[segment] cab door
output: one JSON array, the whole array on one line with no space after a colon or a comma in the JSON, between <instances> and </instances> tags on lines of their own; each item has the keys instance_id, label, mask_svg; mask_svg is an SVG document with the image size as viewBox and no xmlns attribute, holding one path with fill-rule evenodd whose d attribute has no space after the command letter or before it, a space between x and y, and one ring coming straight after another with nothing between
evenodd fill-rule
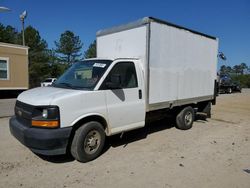
<instances>
[{"instance_id":1,"label":"cab door","mask_svg":"<svg viewBox=\"0 0 250 188\"><path fill-rule=\"evenodd\" d=\"M145 126L145 99L143 90L144 86L143 87L142 73L139 64L135 64L135 62L131 61L121 61L115 63L107 76L102 84L100 88L101 90L105 90L108 118L110 129L110 134L113 134L134 129L137 128ZM107 83L110 83L113 75L118 75L120 79L120 88L110 89Z\"/></svg>"}]
</instances>

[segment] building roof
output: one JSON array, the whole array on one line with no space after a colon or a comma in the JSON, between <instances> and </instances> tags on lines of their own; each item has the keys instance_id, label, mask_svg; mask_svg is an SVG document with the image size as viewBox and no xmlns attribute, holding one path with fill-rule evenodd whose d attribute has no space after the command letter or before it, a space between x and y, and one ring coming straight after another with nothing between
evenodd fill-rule
<instances>
[{"instance_id":1,"label":"building roof","mask_svg":"<svg viewBox=\"0 0 250 188\"><path fill-rule=\"evenodd\" d=\"M0 42L0 46L3 47L16 48L25 49L29 49L29 47L27 46L20 45L16 44L6 43Z\"/></svg>"}]
</instances>

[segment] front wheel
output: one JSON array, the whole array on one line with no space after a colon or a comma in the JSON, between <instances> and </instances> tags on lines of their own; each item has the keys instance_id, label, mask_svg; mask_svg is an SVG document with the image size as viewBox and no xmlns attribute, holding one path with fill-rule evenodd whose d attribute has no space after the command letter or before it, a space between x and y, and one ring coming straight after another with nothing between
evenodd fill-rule
<instances>
[{"instance_id":1,"label":"front wheel","mask_svg":"<svg viewBox=\"0 0 250 188\"><path fill-rule=\"evenodd\" d=\"M71 153L73 157L77 160L81 162L87 162L92 160L98 157L101 153L103 149L105 142L105 133L102 125L98 122L93 121L85 124L76 130L72 143L71 148Z\"/></svg>"},{"instance_id":2,"label":"front wheel","mask_svg":"<svg viewBox=\"0 0 250 188\"><path fill-rule=\"evenodd\" d=\"M176 117L176 126L177 128L182 130L186 130L191 128L194 120L195 114L194 110L191 106L187 106L189 107L186 107L179 112Z\"/></svg>"}]
</instances>

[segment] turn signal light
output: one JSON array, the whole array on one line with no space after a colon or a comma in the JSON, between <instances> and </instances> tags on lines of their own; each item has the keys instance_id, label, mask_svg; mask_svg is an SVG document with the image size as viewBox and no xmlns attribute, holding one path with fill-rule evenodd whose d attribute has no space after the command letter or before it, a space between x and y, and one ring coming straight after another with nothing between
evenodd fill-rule
<instances>
[{"instance_id":1,"label":"turn signal light","mask_svg":"<svg viewBox=\"0 0 250 188\"><path fill-rule=\"evenodd\" d=\"M57 121L44 121L32 120L32 126L38 127L42 127L47 128L45 127L51 128L55 128L59 126L59 122Z\"/></svg>"}]
</instances>

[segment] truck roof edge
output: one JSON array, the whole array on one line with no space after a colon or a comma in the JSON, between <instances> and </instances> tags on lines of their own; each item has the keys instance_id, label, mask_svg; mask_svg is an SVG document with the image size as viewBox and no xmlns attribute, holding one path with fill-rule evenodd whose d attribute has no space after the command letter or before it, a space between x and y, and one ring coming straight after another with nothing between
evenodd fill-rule
<instances>
[{"instance_id":1,"label":"truck roof edge","mask_svg":"<svg viewBox=\"0 0 250 188\"><path fill-rule=\"evenodd\" d=\"M125 24L124 24L117 26L105 29L99 30L96 34L97 37L106 35L131 29L145 25L151 22L155 22L167 25L181 29L183 29L193 33L196 34L209 38L215 40L217 40L217 37L216 37L190 29L187 28L179 25L174 24L170 22L162 20L157 18L151 17L145 17L140 19L139 19L135 21Z\"/></svg>"}]
</instances>

